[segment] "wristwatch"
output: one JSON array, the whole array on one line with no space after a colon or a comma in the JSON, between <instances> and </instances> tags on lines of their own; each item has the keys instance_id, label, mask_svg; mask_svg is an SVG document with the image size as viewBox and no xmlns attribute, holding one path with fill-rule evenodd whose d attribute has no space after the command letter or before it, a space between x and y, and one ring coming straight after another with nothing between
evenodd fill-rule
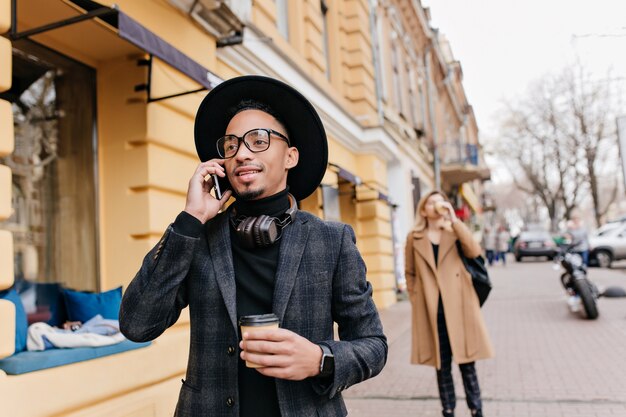
<instances>
[{"instance_id":1,"label":"wristwatch","mask_svg":"<svg viewBox=\"0 0 626 417\"><path fill-rule=\"evenodd\" d=\"M320 364L320 372L319 377L325 377L330 376L334 374L334 356L332 352L329 347L324 344L318 344L322 350L322 356Z\"/></svg>"}]
</instances>

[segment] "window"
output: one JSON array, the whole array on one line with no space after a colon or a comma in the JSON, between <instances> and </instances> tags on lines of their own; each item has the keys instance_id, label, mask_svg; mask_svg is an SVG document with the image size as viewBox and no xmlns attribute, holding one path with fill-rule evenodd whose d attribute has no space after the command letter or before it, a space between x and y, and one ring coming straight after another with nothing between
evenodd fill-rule
<instances>
[{"instance_id":1,"label":"window","mask_svg":"<svg viewBox=\"0 0 626 417\"><path fill-rule=\"evenodd\" d=\"M287 40L289 40L289 29L288 0L276 0L277 20L277 28L280 34Z\"/></svg>"},{"instance_id":2,"label":"window","mask_svg":"<svg viewBox=\"0 0 626 417\"><path fill-rule=\"evenodd\" d=\"M0 96L12 103L15 131L15 151L10 155L0 159L0 163L11 167L13 175L12 216L0 224L0 228L13 232L16 282L23 279L42 282L58 282L68 287L84 290L98 290L96 204L95 71L30 41L14 42L12 88Z\"/></svg>"},{"instance_id":3,"label":"window","mask_svg":"<svg viewBox=\"0 0 626 417\"><path fill-rule=\"evenodd\" d=\"M324 220L341 221L341 214L339 198L339 192L338 188L329 185L321 184L323 200L323 206Z\"/></svg>"},{"instance_id":4,"label":"window","mask_svg":"<svg viewBox=\"0 0 626 417\"><path fill-rule=\"evenodd\" d=\"M392 36L391 58L392 70L392 79L393 87L394 103L398 112L402 112L402 84L400 70L400 61L399 52L397 46L398 37L394 32L394 36Z\"/></svg>"},{"instance_id":5,"label":"window","mask_svg":"<svg viewBox=\"0 0 626 417\"><path fill-rule=\"evenodd\" d=\"M412 177L413 191L413 207L416 208L422 194L422 190L421 183L419 177Z\"/></svg>"},{"instance_id":6,"label":"window","mask_svg":"<svg viewBox=\"0 0 626 417\"><path fill-rule=\"evenodd\" d=\"M323 40L324 54L326 62L326 75L327 79L330 79L330 68L329 45L329 40L328 17L328 12L329 8L325 0L320 0L320 6L322 15L323 27Z\"/></svg>"},{"instance_id":7,"label":"window","mask_svg":"<svg viewBox=\"0 0 626 417\"><path fill-rule=\"evenodd\" d=\"M420 93L416 85L417 83L417 75L415 71L409 67L407 69L409 80L410 91L408 99L409 99L410 110L411 120L414 127L421 129L421 125L422 126L420 117L419 108Z\"/></svg>"},{"instance_id":8,"label":"window","mask_svg":"<svg viewBox=\"0 0 626 417\"><path fill-rule=\"evenodd\" d=\"M400 100L402 107L400 108L400 112L403 117L405 121L410 121L409 99L407 93L409 88L408 77L408 67L407 65L405 51L401 49L400 57L401 61L400 66L400 90L401 96Z\"/></svg>"}]
</instances>

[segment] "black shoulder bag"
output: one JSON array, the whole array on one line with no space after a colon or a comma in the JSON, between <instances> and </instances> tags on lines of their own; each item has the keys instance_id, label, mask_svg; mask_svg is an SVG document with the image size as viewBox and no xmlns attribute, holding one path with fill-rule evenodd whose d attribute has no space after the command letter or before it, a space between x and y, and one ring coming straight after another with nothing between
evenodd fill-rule
<instances>
[{"instance_id":1,"label":"black shoulder bag","mask_svg":"<svg viewBox=\"0 0 626 417\"><path fill-rule=\"evenodd\" d=\"M484 259L481 255L475 258L467 258L464 254L459 240L457 240L456 244L459 255L466 269L471 274L473 285L479 300L480 306L482 306L488 297L492 287Z\"/></svg>"}]
</instances>

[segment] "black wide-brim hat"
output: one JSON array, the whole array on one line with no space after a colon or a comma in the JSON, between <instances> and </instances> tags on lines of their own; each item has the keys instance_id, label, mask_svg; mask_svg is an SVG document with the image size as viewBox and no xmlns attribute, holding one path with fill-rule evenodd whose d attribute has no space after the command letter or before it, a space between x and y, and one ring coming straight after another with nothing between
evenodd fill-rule
<instances>
[{"instance_id":1,"label":"black wide-brim hat","mask_svg":"<svg viewBox=\"0 0 626 417\"><path fill-rule=\"evenodd\" d=\"M223 82L209 92L200 105L196 115L194 131L196 149L201 162L219 157L216 146L216 141L225 134L226 128L232 117L232 108L245 99L251 99L266 104L277 113L288 132L291 145L297 148L299 153L299 160L297 165L289 170L287 182L291 194L299 201L304 199L314 192L321 182L327 167L328 159L328 146L326 134L320 118L312 104L300 93L288 84L268 77L252 75L233 78ZM227 178L220 179L221 185L231 188Z\"/></svg>"}]
</instances>

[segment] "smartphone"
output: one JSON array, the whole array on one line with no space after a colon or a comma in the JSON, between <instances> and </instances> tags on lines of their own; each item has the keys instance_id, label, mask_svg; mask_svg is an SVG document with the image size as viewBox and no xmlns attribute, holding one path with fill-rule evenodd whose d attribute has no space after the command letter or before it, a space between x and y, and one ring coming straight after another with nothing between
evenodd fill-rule
<instances>
[{"instance_id":1,"label":"smartphone","mask_svg":"<svg viewBox=\"0 0 626 417\"><path fill-rule=\"evenodd\" d=\"M211 174L211 175L213 182L213 186L215 194L215 197L219 200L221 200L223 195L219 184L218 177L216 174Z\"/></svg>"}]
</instances>

